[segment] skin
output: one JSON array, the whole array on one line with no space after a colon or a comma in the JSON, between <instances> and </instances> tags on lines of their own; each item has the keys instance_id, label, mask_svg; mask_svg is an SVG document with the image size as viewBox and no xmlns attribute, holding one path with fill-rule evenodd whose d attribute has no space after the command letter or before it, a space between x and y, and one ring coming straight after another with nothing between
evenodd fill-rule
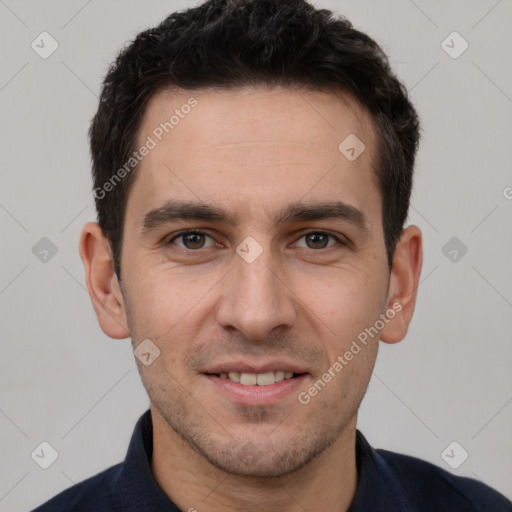
<instances>
[{"instance_id":1,"label":"skin","mask_svg":"<svg viewBox=\"0 0 512 512\"><path fill-rule=\"evenodd\" d=\"M161 91L150 100L139 131L139 144L192 96L199 104L140 162L127 205L121 261L122 283L115 276L110 248L97 223L86 224L79 244L89 290L102 330L113 339L131 337L134 348L148 337L160 350L160 356L147 366L136 360L149 399L154 428L153 474L160 487L181 510L246 511L267 509L284 511L347 510L357 489L355 442L357 414L375 363L379 342L396 343L404 338L413 314L422 262L422 235L418 227L412 225L403 230L390 273L387 263L381 212L381 199L375 176L375 137L369 113L349 95L278 88L250 87L235 90ZM240 360L257 362L277 358L298 364L307 372L298 389L267 405L241 405L211 385L202 373L211 364ZM144 234L142 228L144 215L171 198L215 204L238 216L236 223L193 221L176 221ZM276 226L273 220L276 213L292 202L343 201L362 211L368 219L368 233L343 220L331 219L302 221ZM353 340L397 303L402 307L351 361L306 405L297 400L298 391L307 391L350 347ZM353 163L337 149L348 134L355 134L367 148ZM263 253L249 265L235 250L248 235L256 239ZM172 238L178 231L193 227L206 235L198 239ZM317 239L305 236L320 231L339 237Z\"/></svg>"}]
</instances>

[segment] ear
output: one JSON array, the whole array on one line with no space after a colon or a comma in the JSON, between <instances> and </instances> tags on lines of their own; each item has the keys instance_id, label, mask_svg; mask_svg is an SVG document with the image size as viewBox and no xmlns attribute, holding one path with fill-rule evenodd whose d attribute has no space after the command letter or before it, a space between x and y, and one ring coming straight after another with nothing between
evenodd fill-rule
<instances>
[{"instance_id":1,"label":"ear","mask_svg":"<svg viewBox=\"0 0 512 512\"><path fill-rule=\"evenodd\" d=\"M380 334L380 340L389 343L395 343L401 341L405 336L414 311L423 258L422 249L422 234L418 226L412 225L404 229L396 248L391 271L387 303L387 311L394 311L395 315L385 325Z\"/></svg>"},{"instance_id":2,"label":"ear","mask_svg":"<svg viewBox=\"0 0 512 512\"><path fill-rule=\"evenodd\" d=\"M130 334L127 323L123 298L114 268L114 264L110 244L97 222L86 223L82 230L79 247L80 255L85 268L86 276L86 282L90 297L100 325L102 329L108 337L119 339L127 338Z\"/></svg>"}]
</instances>

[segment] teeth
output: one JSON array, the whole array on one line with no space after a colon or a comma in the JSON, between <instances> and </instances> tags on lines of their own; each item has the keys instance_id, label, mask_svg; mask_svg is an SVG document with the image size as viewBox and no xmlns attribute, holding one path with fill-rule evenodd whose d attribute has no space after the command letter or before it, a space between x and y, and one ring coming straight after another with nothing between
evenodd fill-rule
<instances>
[{"instance_id":1,"label":"teeth","mask_svg":"<svg viewBox=\"0 0 512 512\"><path fill-rule=\"evenodd\" d=\"M257 383L257 375L255 374L246 373L242 372L240 375L240 383L244 385L256 385Z\"/></svg>"},{"instance_id":2,"label":"teeth","mask_svg":"<svg viewBox=\"0 0 512 512\"><path fill-rule=\"evenodd\" d=\"M275 382L279 382L283 380L285 375L285 372L283 371L276 371L275 374Z\"/></svg>"},{"instance_id":3,"label":"teeth","mask_svg":"<svg viewBox=\"0 0 512 512\"><path fill-rule=\"evenodd\" d=\"M268 373L258 374L256 377L257 383L260 387L261 386L267 385L275 383L275 379L274 372L266 372Z\"/></svg>"},{"instance_id":4,"label":"teeth","mask_svg":"<svg viewBox=\"0 0 512 512\"><path fill-rule=\"evenodd\" d=\"M233 371L228 373L224 372L220 373L220 378L225 378L244 385L256 385L263 386L273 384L281 381L285 379L290 379L294 376L293 372L285 372L281 370L257 374Z\"/></svg>"},{"instance_id":5,"label":"teeth","mask_svg":"<svg viewBox=\"0 0 512 512\"><path fill-rule=\"evenodd\" d=\"M229 377L229 379L235 382L240 382L240 372L229 372L227 376ZM222 378L222 373L221 376Z\"/></svg>"}]
</instances>

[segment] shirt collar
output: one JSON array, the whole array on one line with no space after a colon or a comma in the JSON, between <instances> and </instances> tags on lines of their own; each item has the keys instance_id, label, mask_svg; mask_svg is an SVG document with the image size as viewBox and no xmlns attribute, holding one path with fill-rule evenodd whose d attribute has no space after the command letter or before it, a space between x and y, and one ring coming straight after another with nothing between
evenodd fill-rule
<instances>
[{"instance_id":1,"label":"shirt collar","mask_svg":"<svg viewBox=\"0 0 512 512\"><path fill-rule=\"evenodd\" d=\"M358 477L358 483L356 493L347 512L365 512L369 511L376 512L413 512L414 508L409 504L404 491L385 460L368 442L360 431L356 429L356 454Z\"/></svg>"},{"instance_id":2,"label":"shirt collar","mask_svg":"<svg viewBox=\"0 0 512 512\"><path fill-rule=\"evenodd\" d=\"M126 457L114 487L114 494L117 498L120 506L119 510L128 512L146 510L153 512L180 512L158 485L151 470L151 459L153 451L153 428L151 414L149 408L138 420L131 438Z\"/></svg>"},{"instance_id":3,"label":"shirt collar","mask_svg":"<svg viewBox=\"0 0 512 512\"><path fill-rule=\"evenodd\" d=\"M114 495L118 498L119 510L128 511L150 510L154 512L179 512L178 508L173 504L158 485L151 471L151 459L153 451L153 430L151 414L149 408L138 420L131 438L126 458L123 464L114 484ZM401 512L409 512L413 510L408 503L403 490L383 457L374 449L370 445L360 431L356 429L356 455L358 478L357 490L348 512L386 511Z\"/></svg>"}]
</instances>

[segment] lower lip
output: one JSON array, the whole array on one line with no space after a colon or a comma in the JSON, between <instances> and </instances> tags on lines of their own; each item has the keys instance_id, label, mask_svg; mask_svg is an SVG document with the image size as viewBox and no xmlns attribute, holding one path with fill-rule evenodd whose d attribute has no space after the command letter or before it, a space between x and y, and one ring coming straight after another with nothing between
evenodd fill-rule
<instances>
[{"instance_id":1,"label":"lower lip","mask_svg":"<svg viewBox=\"0 0 512 512\"><path fill-rule=\"evenodd\" d=\"M299 388L303 386L308 375L304 374L290 379L286 379L276 383L263 386L253 385L244 385L230 380L226 378L222 378L212 375L202 374L215 389L227 396L235 402L246 405L265 405L274 403L295 391L297 393Z\"/></svg>"}]
</instances>

